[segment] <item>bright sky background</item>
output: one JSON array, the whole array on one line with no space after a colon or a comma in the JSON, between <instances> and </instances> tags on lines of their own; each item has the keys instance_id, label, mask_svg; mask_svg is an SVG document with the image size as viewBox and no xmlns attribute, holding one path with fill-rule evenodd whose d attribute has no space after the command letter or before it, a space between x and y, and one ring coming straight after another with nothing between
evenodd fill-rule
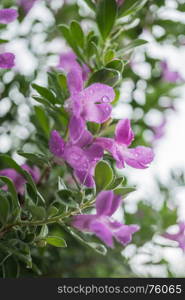
<instances>
[{"instance_id":1,"label":"bright sky background","mask_svg":"<svg viewBox=\"0 0 185 300\"><path fill-rule=\"evenodd\" d=\"M155 149L155 159L151 167L145 170L137 170L128 167L124 172L129 176L132 183L134 184L138 184L139 187L137 192L128 198L127 203L130 201L134 201L143 197L146 199L154 198L155 192L158 196L154 177L158 176L165 184L169 177L170 170L177 168L185 168L185 85L182 89L181 95L176 104L176 113L172 112L168 114L168 119L165 136L157 142ZM19 27L17 22L9 25L9 30L6 35L13 38L13 40L6 49L15 53L16 55L17 68L24 74L28 75L37 65L37 61L27 49L26 40L15 38L19 33L26 33L35 17L37 17L43 21L46 26L53 22L53 18L50 12L46 9L42 3L37 3L20 27ZM175 71L179 71L185 79L185 45L177 49L171 46L158 47L147 33L143 37L149 40L148 50L153 56L161 59L165 59L169 62L169 66ZM41 32L40 36L36 36L34 41L35 47L41 53L46 50L43 48L51 49L55 49L55 53L59 53L65 50L64 44L57 39L51 43L43 46L42 41L44 37ZM169 249L164 255L171 260L174 259L171 263L175 266L179 261L179 271L185 271L185 264L181 250ZM165 18L181 20L185 23L185 18L183 13L174 13L173 8L173 1L170 0L168 5L172 7L161 12L161 16ZM185 188L181 188L177 189L177 199L180 206L181 207L180 212L181 219L185 219ZM119 118L129 117L129 110L126 103L119 108ZM53 55L46 67L51 66L55 66L57 63L57 56ZM43 30L42 24L34 28L38 32ZM160 253L160 249L157 249L156 253ZM1 138L0 144L4 142ZM140 266L141 270L145 271ZM144 70L137 70L142 72ZM142 259L140 255L140 260Z\"/></svg>"}]
</instances>

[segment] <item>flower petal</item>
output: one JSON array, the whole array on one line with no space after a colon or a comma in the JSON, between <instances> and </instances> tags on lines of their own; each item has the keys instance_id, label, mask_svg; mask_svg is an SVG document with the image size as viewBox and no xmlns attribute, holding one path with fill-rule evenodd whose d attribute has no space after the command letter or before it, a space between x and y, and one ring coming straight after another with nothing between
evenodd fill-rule
<instances>
[{"instance_id":1,"label":"flower petal","mask_svg":"<svg viewBox=\"0 0 185 300\"><path fill-rule=\"evenodd\" d=\"M117 143L127 145L125 146L129 146L132 142L134 138L134 134L131 128L130 120L128 119L124 119L119 121L116 127L115 135L115 139Z\"/></svg>"},{"instance_id":2,"label":"flower petal","mask_svg":"<svg viewBox=\"0 0 185 300\"><path fill-rule=\"evenodd\" d=\"M83 115L86 121L95 122L99 124L103 123L109 119L111 117L112 107L110 104L97 104L91 103L87 101L84 105Z\"/></svg>"},{"instance_id":3,"label":"flower petal","mask_svg":"<svg viewBox=\"0 0 185 300\"><path fill-rule=\"evenodd\" d=\"M61 136L60 135L55 129L53 132L52 130L51 137L49 143L49 148L51 153L52 153L56 156L62 158L64 153L65 143Z\"/></svg>"},{"instance_id":4,"label":"flower petal","mask_svg":"<svg viewBox=\"0 0 185 300\"><path fill-rule=\"evenodd\" d=\"M73 169L83 171L87 171L89 168L89 162L87 157L86 156L84 151L80 148L76 146L70 145L72 144L67 144L64 150L64 154L63 156L64 158L69 164Z\"/></svg>"},{"instance_id":5,"label":"flower petal","mask_svg":"<svg viewBox=\"0 0 185 300\"><path fill-rule=\"evenodd\" d=\"M107 85L99 83L94 83L82 91L81 95L84 101L85 104L85 101L88 105L91 101L91 103L109 103L113 101L115 97L115 93L113 88Z\"/></svg>"},{"instance_id":6,"label":"flower petal","mask_svg":"<svg viewBox=\"0 0 185 300\"><path fill-rule=\"evenodd\" d=\"M153 161L154 155L153 150L150 148L142 146L139 146L133 149L127 149L125 152L125 162L129 165L135 168L142 169L147 168L149 164Z\"/></svg>"},{"instance_id":7,"label":"flower petal","mask_svg":"<svg viewBox=\"0 0 185 300\"><path fill-rule=\"evenodd\" d=\"M67 77L68 87L71 95L75 95L73 94L77 93L81 92L83 88L83 84L82 73L81 69L75 67L74 66L68 74Z\"/></svg>"},{"instance_id":8,"label":"flower petal","mask_svg":"<svg viewBox=\"0 0 185 300\"><path fill-rule=\"evenodd\" d=\"M72 143L77 143L82 136L84 132L85 128L85 124L84 120L80 117L71 116L73 117L70 120L69 127L70 135L70 139Z\"/></svg>"},{"instance_id":9,"label":"flower petal","mask_svg":"<svg viewBox=\"0 0 185 300\"><path fill-rule=\"evenodd\" d=\"M87 233L90 229L88 228L91 226L89 226L92 221L95 217L96 216L92 215L83 214L81 215L77 215L72 218L72 224L71 222L72 226L73 226L79 230L83 231L87 231Z\"/></svg>"},{"instance_id":10,"label":"flower petal","mask_svg":"<svg viewBox=\"0 0 185 300\"><path fill-rule=\"evenodd\" d=\"M110 191L104 191L100 192L98 196L97 195L96 203L96 207L97 215L100 216L108 216L110 213L112 206L112 202L114 198L114 194L113 191L109 190Z\"/></svg>"},{"instance_id":11,"label":"flower petal","mask_svg":"<svg viewBox=\"0 0 185 300\"><path fill-rule=\"evenodd\" d=\"M112 233L106 225L101 222L97 221L93 221L95 222L90 223L90 230L108 246L108 247L113 248L113 240Z\"/></svg>"},{"instance_id":12,"label":"flower petal","mask_svg":"<svg viewBox=\"0 0 185 300\"><path fill-rule=\"evenodd\" d=\"M118 242L119 242L124 245L129 244L127 243L131 242L132 238L132 234L133 234L139 230L141 228L137 225L125 225L123 224L119 230L115 231L114 232L114 236Z\"/></svg>"},{"instance_id":13,"label":"flower petal","mask_svg":"<svg viewBox=\"0 0 185 300\"><path fill-rule=\"evenodd\" d=\"M18 13L17 10L9 8L10 9L0 9L0 23L3 24L7 24L13 21L18 17Z\"/></svg>"},{"instance_id":14,"label":"flower petal","mask_svg":"<svg viewBox=\"0 0 185 300\"><path fill-rule=\"evenodd\" d=\"M89 188L93 188L95 185L95 183L93 177L91 173L91 171L83 171L75 170L74 174L78 179L81 184Z\"/></svg>"},{"instance_id":15,"label":"flower petal","mask_svg":"<svg viewBox=\"0 0 185 300\"><path fill-rule=\"evenodd\" d=\"M90 162L96 162L100 160L103 156L104 152L103 154L103 148L99 145L95 143L93 144L85 150L85 152Z\"/></svg>"},{"instance_id":16,"label":"flower petal","mask_svg":"<svg viewBox=\"0 0 185 300\"><path fill-rule=\"evenodd\" d=\"M77 67L79 66L78 62L76 60L76 56L74 52L70 51L69 52L61 54L59 58L59 63L57 67L62 69L67 73L69 73L74 66Z\"/></svg>"},{"instance_id":17,"label":"flower petal","mask_svg":"<svg viewBox=\"0 0 185 300\"><path fill-rule=\"evenodd\" d=\"M40 171L36 166L32 167L28 166L30 165L25 164L24 163L21 167L29 173L30 173L30 174L35 182L36 183L38 183L41 175L40 172Z\"/></svg>"},{"instance_id":18,"label":"flower petal","mask_svg":"<svg viewBox=\"0 0 185 300\"><path fill-rule=\"evenodd\" d=\"M101 146L102 146L103 149L111 153L113 157L116 161L116 164L117 168L123 168L124 166L124 157L122 151L119 150L119 145L116 144L115 140L114 140L110 138L98 138L94 140L96 141L95 142Z\"/></svg>"},{"instance_id":19,"label":"flower petal","mask_svg":"<svg viewBox=\"0 0 185 300\"><path fill-rule=\"evenodd\" d=\"M122 196L118 195L115 195L115 193L112 201L112 204L108 213L109 216L112 216L116 210L117 210L120 205L122 200Z\"/></svg>"},{"instance_id":20,"label":"flower petal","mask_svg":"<svg viewBox=\"0 0 185 300\"><path fill-rule=\"evenodd\" d=\"M13 169L9 168L5 169L4 169L0 171L0 175L3 176L5 176L11 179L13 182L18 193L22 195L24 194L24 185L26 182L26 181L23 176L18 173L18 172ZM3 190L7 190L7 186L6 185L2 187Z\"/></svg>"},{"instance_id":21,"label":"flower petal","mask_svg":"<svg viewBox=\"0 0 185 300\"><path fill-rule=\"evenodd\" d=\"M14 63L15 57L16 56L12 53L7 52L5 53L0 54L0 68L7 69L13 68L15 65L15 61Z\"/></svg>"},{"instance_id":22,"label":"flower petal","mask_svg":"<svg viewBox=\"0 0 185 300\"><path fill-rule=\"evenodd\" d=\"M93 142L93 137L91 133L87 130L85 129L83 132L83 133L80 138L76 144L78 146L81 148L85 147L86 146L87 146Z\"/></svg>"}]
</instances>

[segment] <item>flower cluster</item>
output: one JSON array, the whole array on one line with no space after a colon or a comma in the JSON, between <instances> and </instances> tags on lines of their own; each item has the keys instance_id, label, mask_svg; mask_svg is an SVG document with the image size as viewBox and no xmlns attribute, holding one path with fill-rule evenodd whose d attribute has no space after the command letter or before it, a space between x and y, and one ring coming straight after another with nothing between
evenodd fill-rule
<instances>
[{"instance_id":1,"label":"flower cluster","mask_svg":"<svg viewBox=\"0 0 185 300\"><path fill-rule=\"evenodd\" d=\"M105 151L108 151L116 161L116 165L119 169L125 167L125 163L135 168L144 169L152 162L154 155L152 150L148 147L140 146L133 148L128 148L134 139L134 136L129 119L124 119L119 121L116 127L115 134L115 138L95 137L87 130L86 121L102 124L111 118L112 107L111 104L115 97L114 89L110 86L99 83L95 83L85 88L84 89L85 81L88 77L90 71L86 65L82 66L78 63L74 54L70 52L60 56L60 60L58 68L66 72L69 92L70 96L66 103L66 108L70 114L69 129L69 136L66 142L56 130L52 131L49 145L50 151L55 155L55 160L58 164L65 163L73 169L74 175L80 183L88 187L93 187L95 184L93 176L95 167L98 161L102 159ZM121 196L116 195L111 191L102 191L98 196L96 202L96 209L97 213L94 215L85 215L83 214L74 216L71 224L79 230L93 233L103 241L108 247L113 247L113 238L124 245L130 242L133 234L140 228L136 225L127 226L110 218L120 205L121 201Z\"/></svg>"},{"instance_id":2,"label":"flower cluster","mask_svg":"<svg viewBox=\"0 0 185 300\"><path fill-rule=\"evenodd\" d=\"M112 107L111 104L115 97L114 89L107 85L99 83L95 83L84 89L84 83L90 71L87 66L81 66L76 60L76 56L71 52L61 56L58 68L62 68L67 74L68 87L70 92L70 96L66 103L66 108L70 114L69 131L69 140L66 142L61 138L59 133L55 131L52 132L50 142L50 151L58 158L60 158L65 161L74 169L74 173L81 183L89 187L94 186L93 174L97 162L103 158L104 151L110 152L115 160L118 168L123 168L127 162L127 164L135 168L143 169L148 167L149 163L151 163L154 157L153 152L149 147L139 146L135 148L128 148L134 138L134 134L131 128L130 122L128 119L120 120L116 126L115 139L100 137L94 139L92 135L87 129L86 122L89 121L101 124L111 118Z\"/></svg>"}]
</instances>

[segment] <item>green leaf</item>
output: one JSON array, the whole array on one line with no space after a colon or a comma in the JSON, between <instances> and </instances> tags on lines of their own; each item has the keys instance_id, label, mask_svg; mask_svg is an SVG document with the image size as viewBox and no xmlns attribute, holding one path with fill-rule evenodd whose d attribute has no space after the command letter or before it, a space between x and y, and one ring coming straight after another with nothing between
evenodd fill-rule
<instances>
[{"instance_id":1,"label":"green leaf","mask_svg":"<svg viewBox=\"0 0 185 300\"><path fill-rule=\"evenodd\" d=\"M97 23L101 34L104 40L107 38L111 31L113 27L116 20L117 12L117 5L115 0L99 0L97 5L96 16Z\"/></svg>"},{"instance_id":2,"label":"green leaf","mask_svg":"<svg viewBox=\"0 0 185 300\"><path fill-rule=\"evenodd\" d=\"M90 248L96 252L102 255L106 255L107 251L107 249L104 245L99 243L91 242L85 239L85 237L82 237L69 227L65 225L62 223L61 222L61 226L68 232L78 241L82 244Z\"/></svg>"},{"instance_id":3,"label":"green leaf","mask_svg":"<svg viewBox=\"0 0 185 300\"><path fill-rule=\"evenodd\" d=\"M60 25L59 24L59 29L62 35L66 41L69 45L82 60L83 60L83 57L80 52L79 49L76 44L75 40L74 40L72 35L71 32L70 28L66 25L62 25L64 24Z\"/></svg>"},{"instance_id":4,"label":"green leaf","mask_svg":"<svg viewBox=\"0 0 185 300\"><path fill-rule=\"evenodd\" d=\"M130 194L131 193L137 190L136 189L135 187L125 187L123 188L118 188L114 190L114 192L115 194L124 196L124 198Z\"/></svg>"},{"instance_id":5,"label":"green leaf","mask_svg":"<svg viewBox=\"0 0 185 300\"><path fill-rule=\"evenodd\" d=\"M137 12L141 9L142 9L144 5L145 5L148 0L124 0L124 2L119 9L119 14L118 12L119 17L124 17Z\"/></svg>"},{"instance_id":6,"label":"green leaf","mask_svg":"<svg viewBox=\"0 0 185 300\"><path fill-rule=\"evenodd\" d=\"M94 2L93 4L92 0L84 0L84 1L88 6L90 8L93 10L95 10L95 7L96 9Z\"/></svg>"},{"instance_id":7,"label":"green leaf","mask_svg":"<svg viewBox=\"0 0 185 300\"><path fill-rule=\"evenodd\" d=\"M111 166L105 161L101 161L96 165L95 172L95 179L97 192L98 192L107 188L108 185L112 182L113 178L113 172Z\"/></svg>"},{"instance_id":8,"label":"green leaf","mask_svg":"<svg viewBox=\"0 0 185 300\"><path fill-rule=\"evenodd\" d=\"M50 206L47 211L47 216L50 217L57 215L58 211L58 209L54 206Z\"/></svg>"},{"instance_id":9,"label":"green leaf","mask_svg":"<svg viewBox=\"0 0 185 300\"><path fill-rule=\"evenodd\" d=\"M88 122L87 125L89 131L94 135L98 133L100 129L101 125L100 127L100 124L93 122Z\"/></svg>"},{"instance_id":10,"label":"green leaf","mask_svg":"<svg viewBox=\"0 0 185 300\"><path fill-rule=\"evenodd\" d=\"M4 39L0 39L0 44L3 44L9 42L9 41Z\"/></svg>"},{"instance_id":11,"label":"green leaf","mask_svg":"<svg viewBox=\"0 0 185 300\"><path fill-rule=\"evenodd\" d=\"M113 69L119 71L121 74L123 71L124 67L124 63L123 61L118 59L115 59L113 60L106 65L106 68L111 69Z\"/></svg>"},{"instance_id":12,"label":"green leaf","mask_svg":"<svg viewBox=\"0 0 185 300\"><path fill-rule=\"evenodd\" d=\"M68 90L67 79L65 75L66 74L60 73L58 74L57 75L57 80L63 92L67 93Z\"/></svg>"},{"instance_id":13,"label":"green leaf","mask_svg":"<svg viewBox=\"0 0 185 300\"><path fill-rule=\"evenodd\" d=\"M44 220L46 217L46 212L44 207L40 206L30 206L29 209L30 213L31 211L32 217L34 220Z\"/></svg>"},{"instance_id":14,"label":"green leaf","mask_svg":"<svg viewBox=\"0 0 185 300\"><path fill-rule=\"evenodd\" d=\"M3 226L4 225L7 223L9 215L10 208L8 199L5 197L3 197L0 193L0 222Z\"/></svg>"},{"instance_id":15,"label":"green leaf","mask_svg":"<svg viewBox=\"0 0 185 300\"><path fill-rule=\"evenodd\" d=\"M36 84L32 84L32 88L38 92L42 97L46 99L53 104L57 103L56 99L52 92L47 88Z\"/></svg>"},{"instance_id":16,"label":"green leaf","mask_svg":"<svg viewBox=\"0 0 185 300\"><path fill-rule=\"evenodd\" d=\"M73 38L76 42L77 45L80 45L78 46L82 48L84 47L84 43L85 39L83 31L80 25L77 21L72 21L70 26L71 34Z\"/></svg>"},{"instance_id":17,"label":"green leaf","mask_svg":"<svg viewBox=\"0 0 185 300\"><path fill-rule=\"evenodd\" d=\"M117 55L120 56L118 57L123 56L134 49L135 48L137 47L145 44L148 43L146 40L140 39L136 39L138 40L135 40L127 45L128 46L122 47L122 49L121 50L117 52Z\"/></svg>"},{"instance_id":18,"label":"green leaf","mask_svg":"<svg viewBox=\"0 0 185 300\"><path fill-rule=\"evenodd\" d=\"M88 82L89 85L93 83L98 82L103 83L109 85L113 87L117 85L120 81L121 77L120 73L116 70L112 69L104 68L94 73L91 77Z\"/></svg>"},{"instance_id":19,"label":"green leaf","mask_svg":"<svg viewBox=\"0 0 185 300\"><path fill-rule=\"evenodd\" d=\"M116 54L114 50L110 49L109 50L108 49L104 55L104 63L106 64L113 60Z\"/></svg>"},{"instance_id":20,"label":"green leaf","mask_svg":"<svg viewBox=\"0 0 185 300\"><path fill-rule=\"evenodd\" d=\"M11 193L12 199L13 209L17 208L21 207L20 206L16 190L14 185L11 179L8 178L4 176L0 176L0 178L8 187L9 192Z\"/></svg>"},{"instance_id":21,"label":"green leaf","mask_svg":"<svg viewBox=\"0 0 185 300\"><path fill-rule=\"evenodd\" d=\"M47 137L51 136L50 135L50 130L49 119L45 112L46 111L42 108L44 107L39 106L35 106L34 108L37 120L40 126L44 132Z\"/></svg>"},{"instance_id":22,"label":"green leaf","mask_svg":"<svg viewBox=\"0 0 185 300\"><path fill-rule=\"evenodd\" d=\"M77 203L74 201L73 197L73 193L69 190L61 189L63 190L59 190L57 193L58 197L59 195L60 201L60 202L64 204L65 206L69 206L70 207L75 208L77 207Z\"/></svg>"},{"instance_id":23,"label":"green leaf","mask_svg":"<svg viewBox=\"0 0 185 300\"><path fill-rule=\"evenodd\" d=\"M118 187L123 183L124 179L123 177L119 177L115 179L108 187L108 189L113 190L117 188Z\"/></svg>"},{"instance_id":24,"label":"green leaf","mask_svg":"<svg viewBox=\"0 0 185 300\"><path fill-rule=\"evenodd\" d=\"M53 246L58 247L67 247L66 241L60 237L54 236L49 236L45 239L47 243Z\"/></svg>"},{"instance_id":25,"label":"green leaf","mask_svg":"<svg viewBox=\"0 0 185 300\"><path fill-rule=\"evenodd\" d=\"M43 155L39 153L39 154L30 153L19 151L16 152L21 156L25 157L26 159L31 161L32 163L37 164L43 166L43 164L45 164L50 165L49 158L44 155Z\"/></svg>"}]
</instances>

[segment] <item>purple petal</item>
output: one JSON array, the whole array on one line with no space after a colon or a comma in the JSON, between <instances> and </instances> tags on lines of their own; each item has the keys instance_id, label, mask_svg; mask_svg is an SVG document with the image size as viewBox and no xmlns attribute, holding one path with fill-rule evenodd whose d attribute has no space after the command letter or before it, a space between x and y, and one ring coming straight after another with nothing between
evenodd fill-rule
<instances>
[{"instance_id":1,"label":"purple petal","mask_svg":"<svg viewBox=\"0 0 185 300\"><path fill-rule=\"evenodd\" d=\"M83 91L81 94L83 98L84 102L93 103L109 103L113 101L115 97L115 93L113 88L107 85L99 83L96 83L91 85L85 89Z\"/></svg>"},{"instance_id":2,"label":"purple petal","mask_svg":"<svg viewBox=\"0 0 185 300\"><path fill-rule=\"evenodd\" d=\"M26 182L26 181L23 177L23 176L18 173L18 172L13 169L9 168L6 169L2 170L1 169L0 174L1 176L5 176L11 179L13 182L18 193L22 195L24 194L24 185ZM3 188L1 189L7 190L7 186L3 186Z\"/></svg>"},{"instance_id":3,"label":"purple petal","mask_svg":"<svg viewBox=\"0 0 185 300\"><path fill-rule=\"evenodd\" d=\"M76 60L77 57L74 52L70 51L66 53L60 55L59 59L59 63L57 67L62 69L67 73L68 73L74 68L79 68L79 69L81 68L79 64Z\"/></svg>"},{"instance_id":4,"label":"purple petal","mask_svg":"<svg viewBox=\"0 0 185 300\"><path fill-rule=\"evenodd\" d=\"M115 193L112 201L112 204L109 211L108 215L111 216L113 215L116 210L117 210L121 203L122 199L123 198L119 195L115 195Z\"/></svg>"},{"instance_id":5,"label":"purple petal","mask_svg":"<svg viewBox=\"0 0 185 300\"><path fill-rule=\"evenodd\" d=\"M62 158L63 158L64 150L65 146L65 142L64 141L60 135L55 129L53 132L52 130L51 137L49 143L49 148L51 153L52 153L56 156Z\"/></svg>"},{"instance_id":6,"label":"purple petal","mask_svg":"<svg viewBox=\"0 0 185 300\"><path fill-rule=\"evenodd\" d=\"M112 108L112 107L109 103L113 101L115 97L115 94L113 88L107 85L96 83L83 90L78 97L83 106L83 117L88 121L99 123L102 123L109 119L111 114Z\"/></svg>"},{"instance_id":7,"label":"purple petal","mask_svg":"<svg viewBox=\"0 0 185 300\"><path fill-rule=\"evenodd\" d=\"M15 55L11 53L7 53L9 52L0 54L0 68L7 69L13 68L15 65L15 61L14 63L15 57Z\"/></svg>"},{"instance_id":8,"label":"purple petal","mask_svg":"<svg viewBox=\"0 0 185 300\"><path fill-rule=\"evenodd\" d=\"M149 164L153 161L154 157L154 154L152 149L147 147L141 146L139 146L133 149L128 149L124 152L125 156L125 162L129 165L135 168L142 169L147 168Z\"/></svg>"},{"instance_id":9,"label":"purple petal","mask_svg":"<svg viewBox=\"0 0 185 300\"><path fill-rule=\"evenodd\" d=\"M117 143L127 145L125 146L129 146L132 142L134 138L134 134L131 128L130 120L126 119L119 121L116 127L115 135L115 139Z\"/></svg>"},{"instance_id":10,"label":"purple petal","mask_svg":"<svg viewBox=\"0 0 185 300\"><path fill-rule=\"evenodd\" d=\"M119 168L123 168L124 166L124 157L122 152L119 148L119 145L116 144L115 140L114 140L110 138L99 138L95 139L95 142L99 144L103 149L111 153L114 158L116 161L116 166Z\"/></svg>"},{"instance_id":11,"label":"purple petal","mask_svg":"<svg viewBox=\"0 0 185 300\"><path fill-rule=\"evenodd\" d=\"M95 222L90 223L90 230L99 238L109 247L113 248L113 240L112 233L106 225L98 221L93 221Z\"/></svg>"},{"instance_id":12,"label":"purple petal","mask_svg":"<svg viewBox=\"0 0 185 300\"><path fill-rule=\"evenodd\" d=\"M85 154L85 153L82 149L77 146L74 146L70 144L68 144L65 148L64 152L63 157L69 164L73 169L81 171L86 171L90 168L88 159Z\"/></svg>"},{"instance_id":13,"label":"purple petal","mask_svg":"<svg viewBox=\"0 0 185 300\"><path fill-rule=\"evenodd\" d=\"M83 87L82 71L78 68L75 68L75 67L68 73L67 77L68 87L71 95L73 95L82 91Z\"/></svg>"},{"instance_id":14,"label":"purple petal","mask_svg":"<svg viewBox=\"0 0 185 300\"><path fill-rule=\"evenodd\" d=\"M96 162L100 160L103 156L104 152L103 154L103 148L99 145L95 143L93 144L85 150L86 155L88 158L90 162Z\"/></svg>"},{"instance_id":15,"label":"purple petal","mask_svg":"<svg viewBox=\"0 0 185 300\"><path fill-rule=\"evenodd\" d=\"M112 206L112 202L114 198L114 194L113 191L101 191L97 197L96 202L96 207L97 215L100 216L108 216L110 213Z\"/></svg>"},{"instance_id":16,"label":"purple petal","mask_svg":"<svg viewBox=\"0 0 185 300\"><path fill-rule=\"evenodd\" d=\"M112 110L112 106L109 104L97 104L91 103L87 101L84 105L84 110L83 115L86 121L95 122L99 124L103 123L109 119L111 115Z\"/></svg>"},{"instance_id":17,"label":"purple petal","mask_svg":"<svg viewBox=\"0 0 185 300\"><path fill-rule=\"evenodd\" d=\"M133 234L139 230L140 229L138 225L122 225L120 229L116 231L114 231L114 236L118 242L119 242L124 245L129 244L127 243L131 242L132 238L132 234Z\"/></svg>"},{"instance_id":18,"label":"purple petal","mask_svg":"<svg viewBox=\"0 0 185 300\"><path fill-rule=\"evenodd\" d=\"M86 146L87 146L92 143L93 139L93 137L91 133L87 130L85 129L83 132L83 133L80 138L76 144L78 146L81 148L85 147Z\"/></svg>"},{"instance_id":19,"label":"purple petal","mask_svg":"<svg viewBox=\"0 0 185 300\"><path fill-rule=\"evenodd\" d=\"M74 116L70 119L69 127L70 135L70 139L72 143L77 143L79 141L83 134L85 129L85 124L84 120L80 117L78 118Z\"/></svg>"},{"instance_id":20,"label":"purple petal","mask_svg":"<svg viewBox=\"0 0 185 300\"><path fill-rule=\"evenodd\" d=\"M181 75L177 72L175 71L171 71L166 61L162 61L160 64L162 69L162 75L164 80L168 82L175 83L179 81L183 81L183 79Z\"/></svg>"},{"instance_id":21,"label":"purple petal","mask_svg":"<svg viewBox=\"0 0 185 300\"><path fill-rule=\"evenodd\" d=\"M83 214L81 215L77 215L72 218L72 223L71 221L72 226L78 229L79 230L88 232L89 230L90 232L90 224L95 217L94 215L89 215Z\"/></svg>"},{"instance_id":22,"label":"purple petal","mask_svg":"<svg viewBox=\"0 0 185 300\"><path fill-rule=\"evenodd\" d=\"M109 138L103 138L99 137L101 138L96 138L95 141L95 143L100 145L103 149L111 153L115 152L114 151L115 145L115 141L113 139Z\"/></svg>"},{"instance_id":23,"label":"purple petal","mask_svg":"<svg viewBox=\"0 0 185 300\"><path fill-rule=\"evenodd\" d=\"M30 174L35 182L36 183L38 183L40 179L41 176L40 171L36 166L32 167L28 166L30 165L25 164L21 166L22 168L23 169L27 171L29 174L30 172Z\"/></svg>"},{"instance_id":24,"label":"purple petal","mask_svg":"<svg viewBox=\"0 0 185 300\"><path fill-rule=\"evenodd\" d=\"M88 79L88 75L90 72L90 70L88 66L84 64L83 63L82 70L82 76L84 81L86 81Z\"/></svg>"},{"instance_id":25,"label":"purple petal","mask_svg":"<svg viewBox=\"0 0 185 300\"><path fill-rule=\"evenodd\" d=\"M20 4L26 13L28 13L34 5L37 0L20 0L20 2L19 0Z\"/></svg>"},{"instance_id":26,"label":"purple petal","mask_svg":"<svg viewBox=\"0 0 185 300\"><path fill-rule=\"evenodd\" d=\"M74 174L78 179L81 184L84 185L89 188L93 188L95 185L95 183L93 177L91 173L91 171L83 171L75 170Z\"/></svg>"},{"instance_id":27,"label":"purple petal","mask_svg":"<svg viewBox=\"0 0 185 300\"><path fill-rule=\"evenodd\" d=\"M179 225L179 230L176 234L164 233L162 236L166 238L177 242L180 248L184 251L185 251L185 223L183 222L181 222L177 225Z\"/></svg>"},{"instance_id":28,"label":"purple petal","mask_svg":"<svg viewBox=\"0 0 185 300\"><path fill-rule=\"evenodd\" d=\"M7 24L13 21L18 17L18 13L17 10L13 9L0 9L0 23L3 24Z\"/></svg>"}]
</instances>

